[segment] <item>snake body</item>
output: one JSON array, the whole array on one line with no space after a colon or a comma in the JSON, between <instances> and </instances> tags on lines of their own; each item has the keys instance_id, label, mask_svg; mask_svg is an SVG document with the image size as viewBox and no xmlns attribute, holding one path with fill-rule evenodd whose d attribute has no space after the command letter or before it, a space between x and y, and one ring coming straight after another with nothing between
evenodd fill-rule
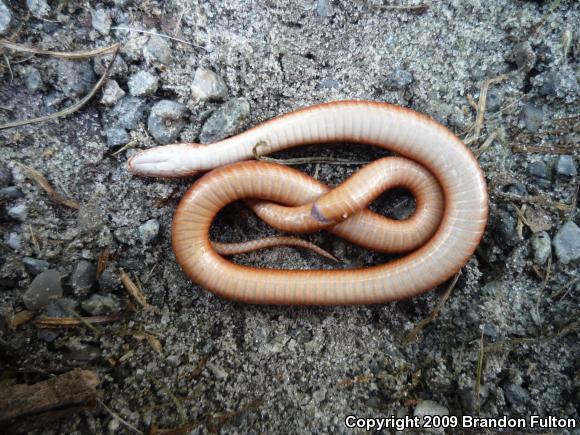
<instances>
[{"instance_id":1,"label":"snake body","mask_svg":"<svg viewBox=\"0 0 580 435\"><path fill-rule=\"evenodd\" d=\"M177 177L215 169L197 180L186 193L178 206L173 220L172 243L177 260L186 274L198 284L225 298L256 304L338 305L379 303L412 297L427 291L455 274L473 253L481 239L487 220L488 210L486 185L481 169L469 149L451 132L430 118L413 111L385 103L361 101L342 101L308 107L267 121L245 132L211 145L177 144L154 148L136 155L129 162L129 170L140 175ZM221 208L237 199L250 199L254 211L268 222L285 231L312 231L325 228L362 246L387 252L413 251L400 259L381 265L366 268L334 270L290 270L260 269L238 265L225 259L214 250L208 234L212 220ZM260 153L264 154L302 145L333 142L352 142L378 146L397 153L398 157L380 159L364 167L338 187L331 189L288 167L264 162L239 162L252 158L257 144L261 146ZM413 194L417 202L416 212L407 221L392 221L364 209L381 193L393 187L404 187Z\"/></svg>"}]
</instances>

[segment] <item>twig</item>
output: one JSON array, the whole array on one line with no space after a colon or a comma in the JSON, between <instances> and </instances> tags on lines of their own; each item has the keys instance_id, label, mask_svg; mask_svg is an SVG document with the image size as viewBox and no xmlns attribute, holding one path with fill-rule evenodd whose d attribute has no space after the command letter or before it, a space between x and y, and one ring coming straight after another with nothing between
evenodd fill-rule
<instances>
[{"instance_id":1,"label":"twig","mask_svg":"<svg viewBox=\"0 0 580 435\"><path fill-rule=\"evenodd\" d=\"M265 145L263 142L259 142L254 146L252 151L255 159L261 161L286 165L290 166L304 164L323 163L339 165L361 165L371 163L368 161L356 161L345 159L321 157L307 157L301 158L279 159L266 157L258 151L258 148Z\"/></svg>"},{"instance_id":2,"label":"twig","mask_svg":"<svg viewBox=\"0 0 580 435\"><path fill-rule=\"evenodd\" d=\"M163 34L158 33L150 31L143 30L125 27L119 26L115 26L110 28L113 30L121 30L139 33L148 34L146 35L156 36L172 40L181 43L194 47L206 50L206 48L189 42L182 39Z\"/></svg>"},{"instance_id":3,"label":"twig","mask_svg":"<svg viewBox=\"0 0 580 435\"><path fill-rule=\"evenodd\" d=\"M18 162L14 162L19 166L26 171L30 178L32 178L48 195L52 200L60 204L70 208L76 209L80 209L80 205L76 200L70 199L55 191L49 182L41 173L30 167L25 165Z\"/></svg>"},{"instance_id":4,"label":"twig","mask_svg":"<svg viewBox=\"0 0 580 435\"><path fill-rule=\"evenodd\" d=\"M432 2L428 1L426 2L417 4L405 5L379 5L373 6L377 9L385 10L402 11L408 11L421 13L426 11L432 4Z\"/></svg>"},{"instance_id":5,"label":"twig","mask_svg":"<svg viewBox=\"0 0 580 435\"><path fill-rule=\"evenodd\" d=\"M104 402L99 399L97 399L97 401L112 417L116 419L122 424L129 429L139 434L145 435L144 434L144 432L143 432L132 425L122 418L108 407L104 404Z\"/></svg>"},{"instance_id":6,"label":"twig","mask_svg":"<svg viewBox=\"0 0 580 435\"><path fill-rule=\"evenodd\" d=\"M164 383L154 378L150 378L153 383L154 383L167 394L174 404L177 410L180 417L180 421L181 425L185 424L187 420L187 415L182 403Z\"/></svg>"},{"instance_id":7,"label":"twig","mask_svg":"<svg viewBox=\"0 0 580 435\"><path fill-rule=\"evenodd\" d=\"M475 153L474 153L477 160L487 149L488 149L496 138L497 138L498 134L497 130L493 132L492 132L485 141Z\"/></svg>"},{"instance_id":8,"label":"twig","mask_svg":"<svg viewBox=\"0 0 580 435\"><path fill-rule=\"evenodd\" d=\"M475 396L475 400L478 414L479 413L480 399L480 395L481 379L483 371L484 354L483 337L484 336L483 331L483 326L481 329L481 334L479 342L480 344L478 354L477 366L476 373Z\"/></svg>"},{"instance_id":9,"label":"twig","mask_svg":"<svg viewBox=\"0 0 580 435\"><path fill-rule=\"evenodd\" d=\"M22 44L15 43L4 39L0 39L0 48L4 47L14 51L24 52L28 53L52 56L54 57L72 60L79 60L93 57L118 50L119 44L117 43L110 46L86 51L66 52L45 50L27 46Z\"/></svg>"},{"instance_id":10,"label":"twig","mask_svg":"<svg viewBox=\"0 0 580 435\"><path fill-rule=\"evenodd\" d=\"M442 309L444 305L450 296L457 282L460 275L460 272L454 276L448 287L435 308L428 317L420 321L406 336L403 340L403 346L408 344L415 340L419 333L423 328L434 320L438 315Z\"/></svg>"},{"instance_id":11,"label":"twig","mask_svg":"<svg viewBox=\"0 0 580 435\"><path fill-rule=\"evenodd\" d=\"M101 324L123 320L127 317L127 313L121 312L105 316L73 317L51 317L42 315L37 317L33 322L36 327L45 329L60 328L72 328L87 324Z\"/></svg>"},{"instance_id":12,"label":"twig","mask_svg":"<svg viewBox=\"0 0 580 435\"><path fill-rule=\"evenodd\" d=\"M127 290L140 305L146 309L152 308L150 307L152 306L148 304L145 296L138 286L132 281L130 277L126 272L121 269L120 277L121 281Z\"/></svg>"},{"instance_id":13,"label":"twig","mask_svg":"<svg viewBox=\"0 0 580 435\"><path fill-rule=\"evenodd\" d=\"M476 141L480 137L481 129L482 131L485 116L487 96L488 90L491 85L502 81L507 79L509 75L503 74L500 76L486 80L483 83L480 91L480 95L478 101L476 119L473 134L469 138L465 140L466 146Z\"/></svg>"},{"instance_id":14,"label":"twig","mask_svg":"<svg viewBox=\"0 0 580 435\"><path fill-rule=\"evenodd\" d=\"M0 126L0 130L17 127L19 126L42 122L69 115L82 108L93 97L103 84L107 78L118 53L119 48L119 44L115 44L112 46L107 48L106 52L111 51L111 48L114 48L114 54L104 73L91 90L85 97L78 102L60 111L51 114L30 119L9 122ZM103 49L100 49L99 53L103 53Z\"/></svg>"}]
</instances>

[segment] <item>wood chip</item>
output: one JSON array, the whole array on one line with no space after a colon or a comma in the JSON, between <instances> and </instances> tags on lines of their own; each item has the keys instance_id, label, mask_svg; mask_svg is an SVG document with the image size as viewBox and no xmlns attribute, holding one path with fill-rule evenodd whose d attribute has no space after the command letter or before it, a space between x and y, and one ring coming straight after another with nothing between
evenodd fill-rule
<instances>
[{"instance_id":1,"label":"wood chip","mask_svg":"<svg viewBox=\"0 0 580 435\"><path fill-rule=\"evenodd\" d=\"M0 382L0 389L0 433L17 433L29 431L38 428L44 428L49 424L82 410L94 409L96 405L97 395L96 387L100 382L96 374L89 370L75 369L61 375L31 385L15 383L11 380Z\"/></svg>"}]
</instances>

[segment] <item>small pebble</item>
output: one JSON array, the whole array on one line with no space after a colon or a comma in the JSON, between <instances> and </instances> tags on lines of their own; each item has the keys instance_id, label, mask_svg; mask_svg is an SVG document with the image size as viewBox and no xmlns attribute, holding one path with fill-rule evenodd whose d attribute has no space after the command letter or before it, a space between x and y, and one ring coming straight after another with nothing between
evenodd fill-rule
<instances>
[{"instance_id":1,"label":"small pebble","mask_svg":"<svg viewBox=\"0 0 580 435\"><path fill-rule=\"evenodd\" d=\"M535 77L534 83L540 86L538 90L540 94L549 97L556 97L568 102L575 102L579 92L578 83L573 69L568 66L562 66L559 70L546 72Z\"/></svg>"},{"instance_id":2,"label":"small pebble","mask_svg":"<svg viewBox=\"0 0 580 435\"><path fill-rule=\"evenodd\" d=\"M93 88L95 81L95 75L91 63L88 61L73 61L61 59L58 63L58 85L61 91L68 97L75 97L84 96Z\"/></svg>"},{"instance_id":3,"label":"small pebble","mask_svg":"<svg viewBox=\"0 0 580 435\"><path fill-rule=\"evenodd\" d=\"M117 312L121 310L121 305L117 297L113 295L109 294L93 294L90 298L82 302L81 306L83 310L92 315L102 315L109 314Z\"/></svg>"},{"instance_id":4,"label":"small pebble","mask_svg":"<svg viewBox=\"0 0 580 435\"><path fill-rule=\"evenodd\" d=\"M28 8L33 16L40 19L48 17L50 13L50 8L46 1L47 0L26 0L26 4Z\"/></svg>"},{"instance_id":5,"label":"small pebble","mask_svg":"<svg viewBox=\"0 0 580 435\"><path fill-rule=\"evenodd\" d=\"M30 257L24 257L23 262L27 271L33 275L37 275L49 269L49 264L47 261Z\"/></svg>"},{"instance_id":6,"label":"small pebble","mask_svg":"<svg viewBox=\"0 0 580 435\"><path fill-rule=\"evenodd\" d=\"M247 99L242 97L230 100L214 111L204 124L200 136L201 143L210 143L218 141L232 135L237 132L244 126L248 119L250 112L250 105Z\"/></svg>"},{"instance_id":7,"label":"small pebble","mask_svg":"<svg viewBox=\"0 0 580 435\"><path fill-rule=\"evenodd\" d=\"M529 72L534 66L536 62L536 55L533 50L530 43L527 41L515 45L513 52L513 57L516 64L518 68L524 72Z\"/></svg>"},{"instance_id":8,"label":"small pebble","mask_svg":"<svg viewBox=\"0 0 580 435\"><path fill-rule=\"evenodd\" d=\"M25 86L29 92L36 92L42 89L44 85L40 71L36 68L31 66L23 69Z\"/></svg>"},{"instance_id":9,"label":"small pebble","mask_svg":"<svg viewBox=\"0 0 580 435\"><path fill-rule=\"evenodd\" d=\"M144 242L142 243L148 244L154 241L157 237L159 233L160 225L157 219L151 219L144 223L145 224L140 225L138 229L140 238Z\"/></svg>"},{"instance_id":10,"label":"small pebble","mask_svg":"<svg viewBox=\"0 0 580 435\"><path fill-rule=\"evenodd\" d=\"M0 163L0 187L3 187L11 185L10 184L13 180L12 173L9 167L5 164L1 162Z\"/></svg>"},{"instance_id":11,"label":"small pebble","mask_svg":"<svg viewBox=\"0 0 580 435\"><path fill-rule=\"evenodd\" d=\"M564 178L571 178L577 176L577 171L574 160L573 156L569 155L561 155L558 160L556 167L556 172L559 177Z\"/></svg>"},{"instance_id":12,"label":"small pebble","mask_svg":"<svg viewBox=\"0 0 580 435\"><path fill-rule=\"evenodd\" d=\"M24 204L19 204L9 208L7 211L9 216L13 219L22 222L26 220L27 214L27 206Z\"/></svg>"},{"instance_id":13,"label":"small pebble","mask_svg":"<svg viewBox=\"0 0 580 435\"><path fill-rule=\"evenodd\" d=\"M20 235L14 232L13 232L8 235L6 242L10 248L17 251L20 249L21 245L21 239Z\"/></svg>"},{"instance_id":14,"label":"small pebble","mask_svg":"<svg viewBox=\"0 0 580 435\"><path fill-rule=\"evenodd\" d=\"M75 340L65 346L67 350L62 353L65 360L83 361L87 362L96 360L100 358L101 354L100 348L98 346L81 342L76 340Z\"/></svg>"},{"instance_id":15,"label":"small pebble","mask_svg":"<svg viewBox=\"0 0 580 435\"><path fill-rule=\"evenodd\" d=\"M126 144L130 141L130 137L128 133L124 128L118 127L111 127L106 130L107 146L109 147L113 147Z\"/></svg>"},{"instance_id":16,"label":"small pebble","mask_svg":"<svg viewBox=\"0 0 580 435\"><path fill-rule=\"evenodd\" d=\"M117 289L121 286L121 282L118 276L112 269L108 267L101 273L98 279L98 283L101 290L113 290Z\"/></svg>"},{"instance_id":17,"label":"small pebble","mask_svg":"<svg viewBox=\"0 0 580 435\"><path fill-rule=\"evenodd\" d=\"M0 0L0 35L4 33L9 29L12 16L11 17L11 12L10 10L5 4L2 0Z\"/></svg>"},{"instance_id":18,"label":"small pebble","mask_svg":"<svg viewBox=\"0 0 580 435\"><path fill-rule=\"evenodd\" d=\"M117 54L114 62L112 67L109 72L108 77L119 77L124 79L128 72L128 67L126 63L121 54ZM113 57L113 54L110 53L95 57L93 63L93 70L98 76L102 76L106 71L109 64Z\"/></svg>"},{"instance_id":19,"label":"small pebble","mask_svg":"<svg viewBox=\"0 0 580 435\"><path fill-rule=\"evenodd\" d=\"M185 123L183 118L186 112L186 107L182 104L178 102L170 100L161 100L152 107L147 124L149 132L158 143L163 144L174 142L177 138Z\"/></svg>"},{"instance_id":20,"label":"small pebble","mask_svg":"<svg viewBox=\"0 0 580 435\"><path fill-rule=\"evenodd\" d=\"M544 116L543 107L535 105L531 103L527 103L524 107L520 115L520 118L524 124L527 131L532 132L537 132L543 124Z\"/></svg>"},{"instance_id":21,"label":"small pebble","mask_svg":"<svg viewBox=\"0 0 580 435\"><path fill-rule=\"evenodd\" d=\"M562 264L567 264L580 259L580 229L574 222L569 221L560 228L553 240L553 246L557 257Z\"/></svg>"},{"instance_id":22,"label":"small pebble","mask_svg":"<svg viewBox=\"0 0 580 435\"><path fill-rule=\"evenodd\" d=\"M131 76L128 81L128 86L130 94L134 96L145 96L154 94L158 90L159 79L158 77L146 71L140 71Z\"/></svg>"},{"instance_id":23,"label":"small pebble","mask_svg":"<svg viewBox=\"0 0 580 435\"><path fill-rule=\"evenodd\" d=\"M551 240L549 235L546 231L542 231L533 235L531 239L531 245L533 250L533 254L534 262L539 265L544 265L550 256L552 252L551 244Z\"/></svg>"},{"instance_id":24,"label":"small pebble","mask_svg":"<svg viewBox=\"0 0 580 435\"><path fill-rule=\"evenodd\" d=\"M498 241L501 245L505 245L511 247L515 246L519 241L519 239L516 230L516 225L517 223L515 217L510 213L501 209L498 213L496 224L495 223L496 229L495 236Z\"/></svg>"},{"instance_id":25,"label":"small pebble","mask_svg":"<svg viewBox=\"0 0 580 435\"><path fill-rule=\"evenodd\" d=\"M64 297L60 298L60 299L53 301L49 304L43 309L43 314L52 317L71 317L71 311L76 312L78 308L78 303L75 299Z\"/></svg>"},{"instance_id":26,"label":"small pebble","mask_svg":"<svg viewBox=\"0 0 580 435\"><path fill-rule=\"evenodd\" d=\"M223 79L210 69L200 67L196 70L191 90L192 96L198 100L204 100L221 101L225 99L227 95L227 88Z\"/></svg>"},{"instance_id":27,"label":"small pebble","mask_svg":"<svg viewBox=\"0 0 580 435\"><path fill-rule=\"evenodd\" d=\"M105 36L109 33L111 26L112 21L110 15L108 11L101 9L92 12L92 22L91 20L92 27L100 33Z\"/></svg>"},{"instance_id":28,"label":"small pebble","mask_svg":"<svg viewBox=\"0 0 580 435\"><path fill-rule=\"evenodd\" d=\"M228 374L222 367L212 362L208 362L207 361L206 366L209 370L215 377L217 380L221 380L227 378Z\"/></svg>"},{"instance_id":29,"label":"small pebble","mask_svg":"<svg viewBox=\"0 0 580 435\"><path fill-rule=\"evenodd\" d=\"M317 0L316 9L317 14L321 17L326 18L332 17L335 13L333 6L330 0Z\"/></svg>"},{"instance_id":30,"label":"small pebble","mask_svg":"<svg viewBox=\"0 0 580 435\"><path fill-rule=\"evenodd\" d=\"M118 84L115 80L108 80L105 84L103 89L103 93L100 102L107 106L112 106L118 102L122 98L125 96L125 92Z\"/></svg>"},{"instance_id":31,"label":"small pebble","mask_svg":"<svg viewBox=\"0 0 580 435\"><path fill-rule=\"evenodd\" d=\"M428 400L424 400L417 404L414 410L414 416L421 418L421 425L425 424L423 423L423 417L428 416L445 416L449 415L449 410L445 406L441 405L434 401ZM433 433L442 434L446 432L441 428L434 428L432 429L427 429L428 432Z\"/></svg>"},{"instance_id":32,"label":"small pebble","mask_svg":"<svg viewBox=\"0 0 580 435\"><path fill-rule=\"evenodd\" d=\"M529 400L529 394L527 390L520 386L515 384L510 383L503 386L504 395L507 403L514 407L522 406L527 404Z\"/></svg>"},{"instance_id":33,"label":"small pebble","mask_svg":"<svg viewBox=\"0 0 580 435\"><path fill-rule=\"evenodd\" d=\"M135 129L141 120L144 114L146 107L145 101L143 99L129 95L121 99L113 108L110 115L117 121L111 124L130 130Z\"/></svg>"},{"instance_id":34,"label":"small pebble","mask_svg":"<svg viewBox=\"0 0 580 435\"><path fill-rule=\"evenodd\" d=\"M71 277L71 286L75 292L75 294L82 294L89 290L95 282L96 278L96 269L94 265L90 262L85 260L80 260L75 267Z\"/></svg>"},{"instance_id":35,"label":"small pebble","mask_svg":"<svg viewBox=\"0 0 580 435\"><path fill-rule=\"evenodd\" d=\"M46 306L51 302L62 297L63 293L60 276L56 270L46 270L35 277L30 286L23 296L23 300L28 310L37 310Z\"/></svg>"},{"instance_id":36,"label":"small pebble","mask_svg":"<svg viewBox=\"0 0 580 435\"><path fill-rule=\"evenodd\" d=\"M413 81L413 77L411 73L402 69L398 68L393 71L387 75L386 79L386 83L387 87L392 89L399 90L403 89L410 85Z\"/></svg>"},{"instance_id":37,"label":"small pebble","mask_svg":"<svg viewBox=\"0 0 580 435\"><path fill-rule=\"evenodd\" d=\"M23 197L25 195L15 186L10 186L8 187L0 188L0 199L15 199Z\"/></svg>"},{"instance_id":38,"label":"small pebble","mask_svg":"<svg viewBox=\"0 0 580 435\"><path fill-rule=\"evenodd\" d=\"M545 181L550 180L550 172L549 168L546 163L540 161L537 162L533 162L528 165L528 173L533 177L540 181Z\"/></svg>"},{"instance_id":39,"label":"small pebble","mask_svg":"<svg viewBox=\"0 0 580 435\"><path fill-rule=\"evenodd\" d=\"M171 53L171 49L166 39L158 36L151 36L144 50L144 55L146 59L154 60L166 65L170 64L172 57Z\"/></svg>"}]
</instances>

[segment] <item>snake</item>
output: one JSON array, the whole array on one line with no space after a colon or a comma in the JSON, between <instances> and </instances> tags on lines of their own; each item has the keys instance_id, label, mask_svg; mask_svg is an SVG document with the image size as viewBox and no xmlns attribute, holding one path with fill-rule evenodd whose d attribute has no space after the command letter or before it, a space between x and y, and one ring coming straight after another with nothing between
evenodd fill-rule
<instances>
[{"instance_id":1,"label":"snake","mask_svg":"<svg viewBox=\"0 0 580 435\"><path fill-rule=\"evenodd\" d=\"M184 177L206 172L186 191L175 211L172 227L172 245L177 261L186 275L197 284L223 298L253 304L326 305L379 304L414 297L434 288L456 274L473 254L482 238L488 218L488 196L484 174L470 149L448 129L427 115L389 103L370 101L336 101L302 108L266 121L241 133L208 145L181 143L150 148L131 157L128 162L128 170L136 175L159 177ZM285 232L310 232L324 229L365 248L403 255L396 259L374 266L346 269L295 270L256 268L232 262L222 256L228 253L225 245L210 241L209 230L213 219L223 207L236 200L245 200L257 215L271 225ZM332 188L288 166L253 159L259 146L260 156L299 146L332 143L364 144L382 148L394 154L364 166L339 185ZM367 207L383 192L399 187L410 192L416 200L415 212L406 220L394 220L372 212ZM253 249L262 242L247 242L244 249ZM277 243L270 240L261 244L271 246Z\"/></svg>"}]
</instances>

